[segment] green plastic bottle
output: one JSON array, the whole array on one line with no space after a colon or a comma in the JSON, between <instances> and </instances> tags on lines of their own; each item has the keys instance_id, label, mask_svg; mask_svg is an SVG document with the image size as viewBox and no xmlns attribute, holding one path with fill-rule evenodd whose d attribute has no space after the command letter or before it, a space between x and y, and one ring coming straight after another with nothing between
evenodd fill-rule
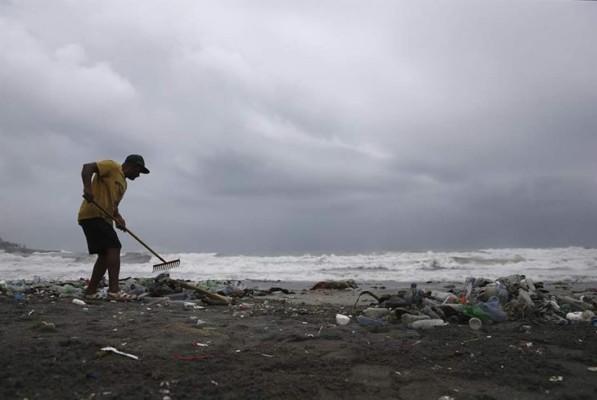
<instances>
[{"instance_id":1,"label":"green plastic bottle","mask_svg":"<svg viewBox=\"0 0 597 400\"><path fill-rule=\"evenodd\" d=\"M472 318L473 317L479 318L483 323L484 324L491 323L492 319L491 321L490 315L483 310L477 306L466 306L466 304L463 308L463 313L468 316Z\"/></svg>"}]
</instances>

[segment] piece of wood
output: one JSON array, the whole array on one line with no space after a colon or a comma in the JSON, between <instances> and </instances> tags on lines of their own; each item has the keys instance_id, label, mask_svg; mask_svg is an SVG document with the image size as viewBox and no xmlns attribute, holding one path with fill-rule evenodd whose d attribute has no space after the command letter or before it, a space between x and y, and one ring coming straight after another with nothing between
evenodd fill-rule
<instances>
[{"instance_id":1,"label":"piece of wood","mask_svg":"<svg viewBox=\"0 0 597 400\"><path fill-rule=\"evenodd\" d=\"M230 300L229 298L209 291L196 286L190 284L186 282L178 280L170 279L170 281L186 289L193 290L200 294L208 297L213 300L226 305L230 304Z\"/></svg>"}]
</instances>

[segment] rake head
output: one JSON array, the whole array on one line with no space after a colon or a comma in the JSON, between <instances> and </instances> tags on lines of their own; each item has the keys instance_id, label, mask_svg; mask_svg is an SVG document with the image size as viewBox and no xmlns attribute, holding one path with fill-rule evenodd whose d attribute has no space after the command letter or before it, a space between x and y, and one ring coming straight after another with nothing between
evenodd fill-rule
<instances>
[{"instance_id":1,"label":"rake head","mask_svg":"<svg viewBox=\"0 0 597 400\"><path fill-rule=\"evenodd\" d=\"M180 258L176 260L167 262L160 263L153 266L153 272L169 270L170 269L175 268L180 266Z\"/></svg>"}]
</instances>

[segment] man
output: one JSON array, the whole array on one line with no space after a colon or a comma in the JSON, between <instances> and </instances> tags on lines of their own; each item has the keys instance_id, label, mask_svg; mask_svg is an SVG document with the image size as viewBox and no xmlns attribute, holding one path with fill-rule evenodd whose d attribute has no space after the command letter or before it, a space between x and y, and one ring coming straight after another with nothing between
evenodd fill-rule
<instances>
[{"instance_id":1,"label":"man","mask_svg":"<svg viewBox=\"0 0 597 400\"><path fill-rule=\"evenodd\" d=\"M85 292L85 299L101 299L98 289L99 285L107 270L109 278L108 298L116 300L132 300L136 297L120 290L119 283L120 259L120 250L122 246L113 227L113 220L116 222L116 227L124 231L126 226L125 221L118 211L118 206L127 188L127 178L134 181L141 173L146 174L150 172L145 166L144 157L134 154L127 156L122 166L113 160L106 160L84 164L81 175L83 183L83 200L78 215L78 222L84 232L87 242L89 253L98 255L93 270L91 278ZM94 202L111 215L113 219L106 215Z\"/></svg>"}]
</instances>

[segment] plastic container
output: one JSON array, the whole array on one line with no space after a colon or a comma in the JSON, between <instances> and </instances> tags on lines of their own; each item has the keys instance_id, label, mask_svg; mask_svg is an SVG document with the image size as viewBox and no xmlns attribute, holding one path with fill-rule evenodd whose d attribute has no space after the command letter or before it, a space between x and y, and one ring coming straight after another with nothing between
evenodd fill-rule
<instances>
[{"instance_id":1,"label":"plastic container","mask_svg":"<svg viewBox=\"0 0 597 400\"><path fill-rule=\"evenodd\" d=\"M496 286L497 290L497 296L500 303L503 304L507 303L509 298L509 294L507 288L502 285L502 284L498 282Z\"/></svg>"},{"instance_id":2,"label":"plastic container","mask_svg":"<svg viewBox=\"0 0 597 400\"><path fill-rule=\"evenodd\" d=\"M76 298L72 300L72 303L78 305L85 306L86 304L85 302L79 299L76 299Z\"/></svg>"},{"instance_id":3,"label":"plastic container","mask_svg":"<svg viewBox=\"0 0 597 400\"><path fill-rule=\"evenodd\" d=\"M378 319L390 314L391 310L387 308L383 308L371 307L366 309L362 312L368 317L373 318L378 318Z\"/></svg>"},{"instance_id":4,"label":"plastic container","mask_svg":"<svg viewBox=\"0 0 597 400\"><path fill-rule=\"evenodd\" d=\"M420 320L429 320L430 318L429 316L425 315L417 315L407 314L403 314L401 317L401 322L405 324L409 324Z\"/></svg>"},{"instance_id":5,"label":"plastic container","mask_svg":"<svg viewBox=\"0 0 597 400\"><path fill-rule=\"evenodd\" d=\"M422 290L417 288L417 284L415 283L411 283L411 288L410 293L405 294L405 298L409 304L420 305L425 297L425 292Z\"/></svg>"},{"instance_id":6,"label":"plastic container","mask_svg":"<svg viewBox=\"0 0 597 400\"><path fill-rule=\"evenodd\" d=\"M468 323L470 328L474 330L479 330L482 326L483 325L482 322L479 318L473 317L474 318L470 318Z\"/></svg>"},{"instance_id":7,"label":"plastic container","mask_svg":"<svg viewBox=\"0 0 597 400\"><path fill-rule=\"evenodd\" d=\"M131 283L128 287L127 293L130 294L136 295L138 296L146 292L146 288L142 285L138 283Z\"/></svg>"},{"instance_id":8,"label":"plastic container","mask_svg":"<svg viewBox=\"0 0 597 400\"><path fill-rule=\"evenodd\" d=\"M580 311L566 313L566 319L573 323L580 322L591 322L591 324L594 319L595 315L592 311L587 310L582 312Z\"/></svg>"},{"instance_id":9,"label":"plastic container","mask_svg":"<svg viewBox=\"0 0 597 400\"><path fill-rule=\"evenodd\" d=\"M462 310L464 314L470 317L474 317L478 318L484 323L488 323L492 321L489 314L482 309L476 305L474 306L464 306Z\"/></svg>"},{"instance_id":10,"label":"plastic container","mask_svg":"<svg viewBox=\"0 0 597 400\"><path fill-rule=\"evenodd\" d=\"M447 325L447 323L441 319L428 319L424 320L421 320L415 321L409 324L408 325L409 328L418 329L429 329L434 328L439 326L443 326Z\"/></svg>"},{"instance_id":11,"label":"plastic container","mask_svg":"<svg viewBox=\"0 0 597 400\"><path fill-rule=\"evenodd\" d=\"M497 297L491 297L487 302L483 303L478 303L477 306L482 310L487 313L492 321L497 323L505 321L507 318L507 314L503 310Z\"/></svg>"},{"instance_id":12,"label":"plastic container","mask_svg":"<svg viewBox=\"0 0 597 400\"><path fill-rule=\"evenodd\" d=\"M445 302L449 297L456 296L452 293L443 291L435 290L431 290L430 292L430 296L434 299L441 302Z\"/></svg>"},{"instance_id":13,"label":"plastic container","mask_svg":"<svg viewBox=\"0 0 597 400\"><path fill-rule=\"evenodd\" d=\"M579 322L583 321L582 314L582 312L570 312L566 314L566 318L568 321L575 322Z\"/></svg>"},{"instance_id":14,"label":"plastic container","mask_svg":"<svg viewBox=\"0 0 597 400\"><path fill-rule=\"evenodd\" d=\"M67 296L75 294L77 288L70 284L66 284L62 286L61 287L59 290L61 296Z\"/></svg>"},{"instance_id":15,"label":"plastic container","mask_svg":"<svg viewBox=\"0 0 597 400\"><path fill-rule=\"evenodd\" d=\"M358 315L356 319L359 325L372 328L375 327L380 327L386 325L388 324L386 323L388 322L377 319L368 317L363 315Z\"/></svg>"}]
</instances>

